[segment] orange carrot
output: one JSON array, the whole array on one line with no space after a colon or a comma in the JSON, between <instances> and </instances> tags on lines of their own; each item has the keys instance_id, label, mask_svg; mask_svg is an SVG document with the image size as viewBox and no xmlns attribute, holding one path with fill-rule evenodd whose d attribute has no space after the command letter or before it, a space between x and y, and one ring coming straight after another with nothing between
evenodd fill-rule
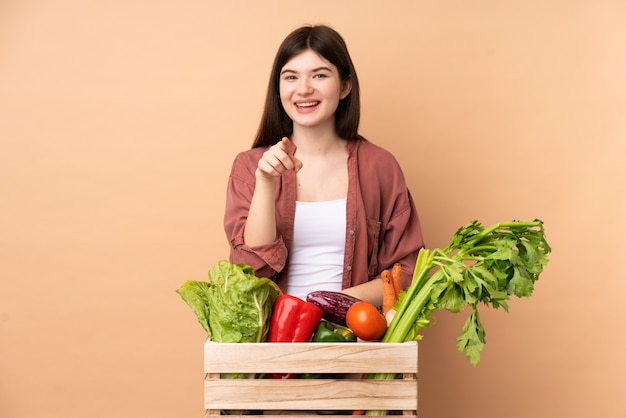
<instances>
[{"instance_id":1,"label":"orange carrot","mask_svg":"<svg viewBox=\"0 0 626 418\"><path fill-rule=\"evenodd\" d=\"M399 263L395 263L392 269L392 280L397 299L399 298L399 294L402 288L402 268L400 264Z\"/></svg>"},{"instance_id":2,"label":"orange carrot","mask_svg":"<svg viewBox=\"0 0 626 418\"><path fill-rule=\"evenodd\" d=\"M384 270L381 272L381 276L383 287L383 300L382 309L384 314L391 310L396 300L396 295L392 278L392 273L388 270Z\"/></svg>"}]
</instances>

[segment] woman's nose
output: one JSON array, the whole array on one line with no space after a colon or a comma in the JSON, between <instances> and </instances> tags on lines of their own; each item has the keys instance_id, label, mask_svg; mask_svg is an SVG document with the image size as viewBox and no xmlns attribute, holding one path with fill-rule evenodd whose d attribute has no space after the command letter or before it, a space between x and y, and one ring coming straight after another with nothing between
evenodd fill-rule
<instances>
[{"instance_id":1,"label":"woman's nose","mask_svg":"<svg viewBox=\"0 0 626 418\"><path fill-rule=\"evenodd\" d=\"M310 80L309 80L305 78L301 78L299 81L297 91L301 94L308 94L312 92L313 88L311 83Z\"/></svg>"}]
</instances>

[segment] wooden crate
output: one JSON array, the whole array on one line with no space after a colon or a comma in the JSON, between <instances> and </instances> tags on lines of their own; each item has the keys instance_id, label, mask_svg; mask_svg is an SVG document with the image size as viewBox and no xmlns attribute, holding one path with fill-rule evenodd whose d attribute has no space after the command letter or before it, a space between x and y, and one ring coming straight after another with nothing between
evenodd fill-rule
<instances>
[{"instance_id":1,"label":"wooden crate","mask_svg":"<svg viewBox=\"0 0 626 418\"><path fill-rule=\"evenodd\" d=\"M237 415L242 410L249 414L309 415L319 417L318 413L325 414L332 410L339 415L357 410L383 410L405 415L417 415L417 383L418 342L394 343L368 342L348 343L218 343L207 341L204 348L205 367L205 399L206 417L228 413ZM274 373L309 373L332 374L332 378L304 379L272 379L268 378L228 379L220 374L243 373L259 376ZM361 379L364 373L396 373L400 378L389 380Z\"/></svg>"}]
</instances>

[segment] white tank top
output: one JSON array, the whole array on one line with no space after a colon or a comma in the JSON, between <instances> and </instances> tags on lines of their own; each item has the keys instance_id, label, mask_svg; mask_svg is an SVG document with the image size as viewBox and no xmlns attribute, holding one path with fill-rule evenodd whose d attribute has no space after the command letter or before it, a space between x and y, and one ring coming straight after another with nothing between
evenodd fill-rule
<instances>
[{"instance_id":1,"label":"white tank top","mask_svg":"<svg viewBox=\"0 0 626 418\"><path fill-rule=\"evenodd\" d=\"M293 243L290 256L289 275L287 293L305 300L307 294L316 290L340 291L342 287L343 266L345 246L346 216L346 198L336 200L319 202L296 202Z\"/></svg>"}]
</instances>

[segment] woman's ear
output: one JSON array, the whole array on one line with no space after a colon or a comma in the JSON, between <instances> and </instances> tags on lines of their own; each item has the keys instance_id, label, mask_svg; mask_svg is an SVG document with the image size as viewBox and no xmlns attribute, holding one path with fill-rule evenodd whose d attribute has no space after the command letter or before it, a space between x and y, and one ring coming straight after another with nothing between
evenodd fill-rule
<instances>
[{"instance_id":1,"label":"woman's ear","mask_svg":"<svg viewBox=\"0 0 626 418\"><path fill-rule=\"evenodd\" d=\"M344 99L351 92L352 86L352 81L351 76L348 76L342 83L342 90L340 95L340 99Z\"/></svg>"}]
</instances>

